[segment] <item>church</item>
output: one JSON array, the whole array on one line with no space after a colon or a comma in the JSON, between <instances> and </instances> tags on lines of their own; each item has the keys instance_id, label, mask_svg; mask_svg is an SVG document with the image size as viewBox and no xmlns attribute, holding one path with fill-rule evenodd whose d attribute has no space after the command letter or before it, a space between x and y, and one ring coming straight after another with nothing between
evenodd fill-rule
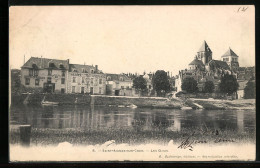
<instances>
[{"instance_id":1,"label":"church","mask_svg":"<svg viewBox=\"0 0 260 168\"><path fill-rule=\"evenodd\" d=\"M188 77L193 77L198 83L198 87L199 91L203 91L205 82L208 81L213 81L213 82L215 86L215 91L219 90L218 89L218 84L220 83L221 77L224 74L231 74L236 75L236 73L239 67L238 58L234 51L230 48L221 56L221 60L214 60L212 57L212 52L208 45L206 41L204 41L202 45L197 52L197 53L194 58L194 60L190 62L187 69L179 71L178 77L177 78L175 82L175 90L178 92L182 90L181 87L183 80Z\"/></svg>"}]
</instances>

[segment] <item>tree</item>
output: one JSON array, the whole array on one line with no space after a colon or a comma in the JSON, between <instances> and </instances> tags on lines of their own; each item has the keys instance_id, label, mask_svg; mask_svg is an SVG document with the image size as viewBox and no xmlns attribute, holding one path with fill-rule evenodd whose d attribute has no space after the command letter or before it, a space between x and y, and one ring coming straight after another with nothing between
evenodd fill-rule
<instances>
[{"instance_id":1,"label":"tree","mask_svg":"<svg viewBox=\"0 0 260 168\"><path fill-rule=\"evenodd\" d=\"M11 72L11 92L14 93L19 93L21 88L20 74L20 70L14 69L12 69Z\"/></svg>"},{"instance_id":2,"label":"tree","mask_svg":"<svg viewBox=\"0 0 260 168\"><path fill-rule=\"evenodd\" d=\"M207 93L212 93L214 91L215 87L214 83L211 81L207 81L205 82L204 91Z\"/></svg>"},{"instance_id":3,"label":"tree","mask_svg":"<svg viewBox=\"0 0 260 168\"><path fill-rule=\"evenodd\" d=\"M235 76L227 74L226 73L223 77L222 75L221 81L219 85L220 92L224 93L228 93L226 94L230 95L238 90L239 85L236 78L235 77Z\"/></svg>"},{"instance_id":4,"label":"tree","mask_svg":"<svg viewBox=\"0 0 260 168\"><path fill-rule=\"evenodd\" d=\"M141 76L137 76L139 77L135 77L133 81L133 87L138 90L142 92L145 92L147 89L147 81Z\"/></svg>"},{"instance_id":5,"label":"tree","mask_svg":"<svg viewBox=\"0 0 260 168\"><path fill-rule=\"evenodd\" d=\"M189 93L193 93L197 91L198 89L197 85L197 81L193 78L192 77L188 77L184 79L182 84L181 86L182 90L184 90L188 92Z\"/></svg>"},{"instance_id":6,"label":"tree","mask_svg":"<svg viewBox=\"0 0 260 168\"><path fill-rule=\"evenodd\" d=\"M157 70L154 76L153 77L152 81L153 87L156 91L158 96L165 96L166 93L170 91L170 84L169 79L166 72L162 70Z\"/></svg>"},{"instance_id":7,"label":"tree","mask_svg":"<svg viewBox=\"0 0 260 168\"><path fill-rule=\"evenodd\" d=\"M249 80L247 83L245 88L244 89L244 98L247 99L254 99L256 97L255 82L254 80Z\"/></svg>"}]
</instances>

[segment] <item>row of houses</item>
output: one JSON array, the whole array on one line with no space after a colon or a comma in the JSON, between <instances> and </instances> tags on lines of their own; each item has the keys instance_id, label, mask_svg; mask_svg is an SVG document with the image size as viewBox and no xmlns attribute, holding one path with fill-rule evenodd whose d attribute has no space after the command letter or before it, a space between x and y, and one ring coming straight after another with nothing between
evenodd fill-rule
<instances>
[{"instance_id":1,"label":"row of houses","mask_svg":"<svg viewBox=\"0 0 260 168\"><path fill-rule=\"evenodd\" d=\"M43 90L43 92L56 93L77 93L96 94L105 95L103 94L116 95L132 95L132 80L124 74L106 74L99 70L97 64L96 66L77 64L70 64L69 60L63 60L43 58L35 57L31 57L21 68L21 84L28 88L39 88Z\"/></svg>"}]
</instances>

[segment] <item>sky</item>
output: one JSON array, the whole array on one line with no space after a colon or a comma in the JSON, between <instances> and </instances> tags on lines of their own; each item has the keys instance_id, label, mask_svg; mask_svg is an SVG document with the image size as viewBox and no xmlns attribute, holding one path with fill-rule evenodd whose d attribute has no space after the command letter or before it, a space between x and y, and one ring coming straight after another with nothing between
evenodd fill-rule
<instances>
[{"instance_id":1,"label":"sky","mask_svg":"<svg viewBox=\"0 0 260 168\"><path fill-rule=\"evenodd\" d=\"M9 12L9 60L10 68L20 68L24 62L24 56L26 61L31 57L38 57L58 59L70 59L70 63L78 64L97 65L103 72L110 73L133 73L154 72L157 70L171 71L173 75L177 74L179 70L187 68L205 39L213 53L213 59L220 60L221 56L227 51L229 47L239 56L239 62L240 66L255 66L255 10L254 6L240 6L236 5L230 6L168 6L11 6Z\"/></svg>"}]
</instances>

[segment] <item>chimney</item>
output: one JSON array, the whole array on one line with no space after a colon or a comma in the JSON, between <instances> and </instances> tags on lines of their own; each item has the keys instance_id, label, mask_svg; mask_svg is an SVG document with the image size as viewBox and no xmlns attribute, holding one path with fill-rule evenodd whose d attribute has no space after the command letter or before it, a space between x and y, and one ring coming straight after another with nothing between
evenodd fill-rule
<instances>
[{"instance_id":1,"label":"chimney","mask_svg":"<svg viewBox=\"0 0 260 168\"><path fill-rule=\"evenodd\" d=\"M98 65L95 65L95 70L98 71Z\"/></svg>"},{"instance_id":2,"label":"chimney","mask_svg":"<svg viewBox=\"0 0 260 168\"><path fill-rule=\"evenodd\" d=\"M41 69L42 67L42 54L41 56Z\"/></svg>"}]
</instances>

